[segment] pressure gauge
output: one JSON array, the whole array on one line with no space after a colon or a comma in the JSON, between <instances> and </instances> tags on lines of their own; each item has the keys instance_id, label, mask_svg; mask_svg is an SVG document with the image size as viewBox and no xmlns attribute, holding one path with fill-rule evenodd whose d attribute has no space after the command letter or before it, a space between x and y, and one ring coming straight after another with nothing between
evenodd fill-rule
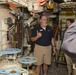
<instances>
[{"instance_id":1,"label":"pressure gauge","mask_svg":"<svg viewBox=\"0 0 76 75\"><path fill-rule=\"evenodd\" d=\"M5 18L4 21L5 24L12 25L13 23L13 21L11 17L7 17L9 18Z\"/></svg>"}]
</instances>

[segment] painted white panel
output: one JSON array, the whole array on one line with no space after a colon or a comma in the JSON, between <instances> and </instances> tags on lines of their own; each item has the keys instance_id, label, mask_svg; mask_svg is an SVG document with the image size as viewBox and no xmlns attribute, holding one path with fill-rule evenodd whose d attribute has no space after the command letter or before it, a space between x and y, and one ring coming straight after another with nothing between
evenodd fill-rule
<instances>
[{"instance_id":1,"label":"painted white panel","mask_svg":"<svg viewBox=\"0 0 76 75\"><path fill-rule=\"evenodd\" d=\"M13 19L15 19L10 13L9 15L10 11L7 7L6 7L2 5L0 5L0 50L2 50L6 48L7 48L7 37L8 25L4 23L4 19L10 17Z\"/></svg>"}]
</instances>

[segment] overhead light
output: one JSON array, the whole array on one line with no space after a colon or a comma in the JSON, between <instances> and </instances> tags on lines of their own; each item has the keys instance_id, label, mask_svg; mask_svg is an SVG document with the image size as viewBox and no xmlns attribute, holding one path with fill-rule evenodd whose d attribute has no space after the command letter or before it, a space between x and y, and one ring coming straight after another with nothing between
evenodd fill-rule
<instances>
[{"instance_id":1,"label":"overhead light","mask_svg":"<svg viewBox=\"0 0 76 75\"><path fill-rule=\"evenodd\" d=\"M67 0L64 0L64 2L67 2Z\"/></svg>"},{"instance_id":2,"label":"overhead light","mask_svg":"<svg viewBox=\"0 0 76 75\"><path fill-rule=\"evenodd\" d=\"M53 14L48 17L50 18L56 18L56 15L53 15Z\"/></svg>"},{"instance_id":3,"label":"overhead light","mask_svg":"<svg viewBox=\"0 0 76 75\"><path fill-rule=\"evenodd\" d=\"M72 0L64 0L64 2L70 2Z\"/></svg>"}]
</instances>

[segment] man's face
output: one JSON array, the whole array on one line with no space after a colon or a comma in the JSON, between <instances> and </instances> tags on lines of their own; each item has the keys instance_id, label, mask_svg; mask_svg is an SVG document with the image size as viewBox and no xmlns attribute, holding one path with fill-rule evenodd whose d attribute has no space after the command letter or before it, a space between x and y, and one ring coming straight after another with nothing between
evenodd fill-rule
<instances>
[{"instance_id":1,"label":"man's face","mask_svg":"<svg viewBox=\"0 0 76 75\"><path fill-rule=\"evenodd\" d=\"M69 21L66 22L67 27L69 27L71 24L71 22Z\"/></svg>"},{"instance_id":2,"label":"man's face","mask_svg":"<svg viewBox=\"0 0 76 75\"><path fill-rule=\"evenodd\" d=\"M47 26L47 17L46 16L42 16L40 20L41 25L46 26Z\"/></svg>"}]
</instances>

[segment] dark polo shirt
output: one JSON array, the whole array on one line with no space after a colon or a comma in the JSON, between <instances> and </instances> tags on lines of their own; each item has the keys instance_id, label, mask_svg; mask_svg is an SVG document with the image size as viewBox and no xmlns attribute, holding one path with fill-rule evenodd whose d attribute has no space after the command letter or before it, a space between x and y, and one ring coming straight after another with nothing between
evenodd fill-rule
<instances>
[{"instance_id":1,"label":"dark polo shirt","mask_svg":"<svg viewBox=\"0 0 76 75\"><path fill-rule=\"evenodd\" d=\"M51 45L51 41L54 36L52 30L49 26L46 26L46 27L45 31L40 25L36 27L32 30L32 34L31 37L35 37L37 35L37 31L42 33L42 37L40 37L37 41L36 39L35 43L42 46L47 46Z\"/></svg>"}]
</instances>

